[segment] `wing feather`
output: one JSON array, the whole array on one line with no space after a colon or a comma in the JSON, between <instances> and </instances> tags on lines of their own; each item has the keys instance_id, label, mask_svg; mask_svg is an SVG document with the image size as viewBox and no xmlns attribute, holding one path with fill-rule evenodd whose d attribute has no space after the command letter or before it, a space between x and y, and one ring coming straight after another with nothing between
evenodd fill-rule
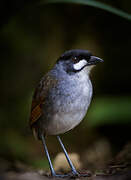
<instances>
[{"instance_id":1,"label":"wing feather","mask_svg":"<svg viewBox=\"0 0 131 180\"><path fill-rule=\"evenodd\" d=\"M39 83L36 89L33 97L31 109L31 113L29 123L32 128L32 126L33 124L38 121L38 120L43 114L44 110L43 110L41 105L45 103L44 102L45 99L48 95L50 89L56 86L57 82L57 80L53 77L50 75L48 74L44 76Z\"/></svg>"}]
</instances>

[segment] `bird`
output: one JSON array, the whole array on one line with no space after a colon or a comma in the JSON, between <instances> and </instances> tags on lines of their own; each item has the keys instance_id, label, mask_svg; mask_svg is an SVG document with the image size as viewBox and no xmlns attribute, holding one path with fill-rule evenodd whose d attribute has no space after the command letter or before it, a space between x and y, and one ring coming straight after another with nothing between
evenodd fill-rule
<instances>
[{"instance_id":1,"label":"bird","mask_svg":"<svg viewBox=\"0 0 131 180\"><path fill-rule=\"evenodd\" d=\"M60 135L71 130L77 126L81 122L85 116L91 102L93 91L92 84L90 78L90 73L93 67L98 63L104 61L100 58L92 55L92 53L87 50L79 49L71 49L73 50L68 50L61 55L57 60L52 69L44 75L38 84L35 90L32 100L31 112L30 117L29 124L33 132L34 136L42 142L49 164L50 169L51 173L51 176L56 177L64 177L69 175L67 174L57 174L54 169L45 140L47 136L52 135L56 136L62 148L66 158L70 166L72 176L82 176L76 169L71 161L69 156L63 143L60 137Z\"/></svg>"}]
</instances>

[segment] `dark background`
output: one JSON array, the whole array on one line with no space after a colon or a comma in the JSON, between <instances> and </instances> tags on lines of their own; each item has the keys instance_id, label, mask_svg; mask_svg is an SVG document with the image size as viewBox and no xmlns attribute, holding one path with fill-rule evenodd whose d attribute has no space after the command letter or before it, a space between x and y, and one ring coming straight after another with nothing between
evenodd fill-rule
<instances>
[{"instance_id":1,"label":"dark background","mask_svg":"<svg viewBox=\"0 0 131 180\"><path fill-rule=\"evenodd\" d=\"M1 104L0 111L0 158L8 160L12 162L19 161L39 167L46 167L46 162L40 141L35 141L28 125L32 95L35 88L40 79L53 65L57 59L64 51L77 48L82 49L87 49L100 58L104 59L104 63L97 66L93 71L91 75L94 90L94 94L92 103L85 119L78 127L62 136L69 152L79 152L81 155L92 143L104 137L110 143L112 154L119 152L124 145L131 140L131 85L130 87L131 79L131 21L103 10L97 8L76 4L54 4L38 5L33 1L10 1L12 2L4 1L1 5L0 40L0 71L1 87L0 100ZM114 6L131 14L131 4L130 0L106 1ZM48 143L49 149L53 158L60 150L57 145L55 137L48 137Z\"/></svg>"}]
</instances>

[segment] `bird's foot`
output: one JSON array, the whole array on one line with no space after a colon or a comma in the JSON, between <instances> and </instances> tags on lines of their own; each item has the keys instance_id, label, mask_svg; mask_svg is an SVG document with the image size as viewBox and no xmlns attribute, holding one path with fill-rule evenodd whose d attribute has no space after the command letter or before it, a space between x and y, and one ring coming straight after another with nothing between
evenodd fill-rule
<instances>
[{"instance_id":1,"label":"bird's foot","mask_svg":"<svg viewBox=\"0 0 131 180\"><path fill-rule=\"evenodd\" d=\"M73 170L71 178L72 176L72 178L83 177L90 177L91 175L91 173L89 172L82 173L84 172L80 173L76 171L75 173Z\"/></svg>"},{"instance_id":2,"label":"bird's foot","mask_svg":"<svg viewBox=\"0 0 131 180\"><path fill-rule=\"evenodd\" d=\"M61 178L67 178L65 177L73 178L86 177L90 177L91 175L91 173L89 172L82 173L84 172L80 173L76 171L73 171L67 174L58 174L54 173L50 176L52 177Z\"/></svg>"}]
</instances>

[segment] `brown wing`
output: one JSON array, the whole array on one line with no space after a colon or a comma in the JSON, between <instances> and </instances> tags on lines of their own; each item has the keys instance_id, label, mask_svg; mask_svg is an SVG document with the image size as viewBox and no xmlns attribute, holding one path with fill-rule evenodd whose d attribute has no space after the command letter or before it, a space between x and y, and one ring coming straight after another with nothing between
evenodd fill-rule
<instances>
[{"instance_id":1,"label":"brown wing","mask_svg":"<svg viewBox=\"0 0 131 180\"><path fill-rule=\"evenodd\" d=\"M44 102L44 100L48 95L49 91L51 88L56 86L57 82L57 80L50 75L48 74L44 76L41 80L36 89L33 97L31 111L30 119L29 122L31 127L42 115L43 114L43 110L41 108L41 104L45 103Z\"/></svg>"}]
</instances>

